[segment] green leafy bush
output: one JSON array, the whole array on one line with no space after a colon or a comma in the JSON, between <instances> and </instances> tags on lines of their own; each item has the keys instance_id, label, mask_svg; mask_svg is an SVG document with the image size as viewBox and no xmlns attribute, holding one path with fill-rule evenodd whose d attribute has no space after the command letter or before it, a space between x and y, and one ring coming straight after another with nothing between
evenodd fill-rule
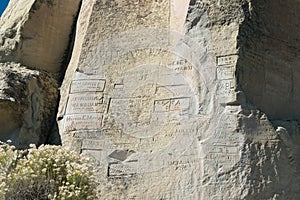
<instances>
[{"instance_id":1,"label":"green leafy bush","mask_svg":"<svg viewBox=\"0 0 300 200\"><path fill-rule=\"evenodd\" d=\"M82 157L74 152L68 151L58 146L41 145L38 149L33 146L28 151L17 151L7 145L2 144L0 152L0 179L1 183L0 188L0 195L6 199L23 199L36 199L40 200L47 199L70 199L74 200L91 199L96 199L96 185L95 172L92 166L87 159Z\"/></svg>"}]
</instances>

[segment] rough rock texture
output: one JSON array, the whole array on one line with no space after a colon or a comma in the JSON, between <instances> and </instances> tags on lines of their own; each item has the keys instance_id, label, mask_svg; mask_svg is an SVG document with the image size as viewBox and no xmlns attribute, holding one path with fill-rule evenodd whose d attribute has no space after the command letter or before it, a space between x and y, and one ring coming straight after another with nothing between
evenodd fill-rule
<instances>
[{"instance_id":1,"label":"rough rock texture","mask_svg":"<svg viewBox=\"0 0 300 200\"><path fill-rule=\"evenodd\" d=\"M37 144L42 144L46 142L49 131L52 127L55 121L54 119L56 106L53 102L57 101L58 94L56 82L47 74L42 72L27 69L19 64L11 63L0 64L0 128L1 126L0 135L0 140L4 141L8 140L12 140L13 144L21 148L27 147L30 143Z\"/></svg>"},{"instance_id":2,"label":"rough rock texture","mask_svg":"<svg viewBox=\"0 0 300 200\"><path fill-rule=\"evenodd\" d=\"M295 120L300 120L300 95L299 91L300 87L299 77L300 73L300 56L299 52L300 44L299 28L300 16L299 12L300 8L299 1L274 1L268 0L263 2L253 0L249 6L245 7L245 21L241 24L239 36L240 60L238 65L239 83L246 96L248 101L267 114L270 120L282 119Z\"/></svg>"},{"instance_id":3,"label":"rough rock texture","mask_svg":"<svg viewBox=\"0 0 300 200\"><path fill-rule=\"evenodd\" d=\"M68 58L69 50L72 46L72 30L79 8L80 0L59 1L31 0L25 1L11 0L6 10L1 17L0 24L0 93L0 109L1 113L0 122L0 140L4 141L8 140L12 140L14 145L20 148L26 148L31 142L38 145L44 143L59 144L60 141L55 120L59 97L58 92L58 88L64 73L65 66Z\"/></svg>"},{"instance_id":4,"label":"rough rock texture","mask_svg":"<svg viewBox=\"0 0 300 200\"><path fill-rule=\"evenodd\" d=\"M62 86L62 97L58 114L59 126L63 144L79 152L93 157L99 168L100 190L103 199L299 199L299 150L298 102L297 91L300 86L296 80L299 61L299 25L298 2L292 0L289 5L281 1L246 1L238 0L204 1L200 0L182 1L163 0L159 1L95 1L83 1L78 21L74 52ZM279 14L279 10L290 20L287 24Z\"/></svg>"},{"instance_id":5,"label":"rough rock texture","mask_svg":"<svg viewBox=\"0 0 300 200\"><path fill-rule=\"evenodd\" d=\"M11 61L15 62L19 62L31 68L46 71L58 75L60 75L64 69L64 60L67 55L66 51L70 42L70 37L74 20L76 17L80 1L80 0L29 0L24 3L23 1L11 0L4 14L1 16L0 27L0 62L7 62Z\"/></svg>"},{"instance_id":6,"label":"rough rock texture","mask_svg":"<svg viewBox=\"0 0 300 200\"><path fill-rule=\"evenodd\" d=\"M299 104L299 94L300 84L298 79L300 66L300 37L299 33L300 29L299 25L300 19L300 5L299 1L260 1L252 0L243 6L244 14L245 18L239 29L238 45L239 49L239 58L236 69L238 88L240 94L240 98L243 108L243 112L240 118L240 124L246 135L244 155L243 159L248 161L249 176L247 178L248 188L249 193L244 198L249 199L298 199L300 194L300 169L299 160L300 156L299 151L299 113L300 109ZM261 110L260 114L256 109Z\"/></svg>"},{"instance_id":7,"label":"rough rock texture","mask_svg":"<svg viewBox=\"0 0 300 200\"><path fill-rule=\"evenodd\" d=\"M300 10L298 0L268 0L264 1L250 0L82 0L76 28L76 36L72 56L63 81L57 119L63 145L85 155L92 157L98 169L100 199L291 199L300 199L300 170L299 89L299 32ZM29 67L48 71L54 75L62 70L61 60L68 45L67 37L71 29L72 14L78 4L65 1L66 5L51 3L47 1L32 1L31 5L23 6L19 15L5 14L0 23L3 44L0 50L3 62L12 61L20 62ZM35 79L26 78L21 87L29 88L25 100L13 102L22 93L1 90L5 98L0 103L0 112L12 120L0 120L0 124L3 128L3 138L22 125L18 109L26 109L25 115L35 124L37 117L28 117L39 107L49 105L47 95L56 94L38 90L33 86L41 82L49 85L50 80L46 81L37 74ZM12 70L20 65L7 63L0 68L4 78L1 84L8 85L9 70L13 71L19 79L41 72L20 68L24 73ZM36 98L30 98L32 93L44 94L47 100L37 104ZM52 50L46 57L44 49L53 42ZM50 25L40 24L42 16L49 20ZM44 28L50 36L39 37L36 33L44 33ZM5 22L12 16L18 23ZM36 58L37 51L45 60ZM65 22L57 23L57 15ZM37 39L26 41L27 36ZM48 123L40 123L41 129ZM38 27L39 31L35 32L32 27ZM42 115L51 120L51 115ZM21 4L14 0L16 7ZM49 16L42 9L48 10ZM34 107L24 105L41 105ZM34 50L29 50L33 44Z\"/></svg>"}]
</instances>

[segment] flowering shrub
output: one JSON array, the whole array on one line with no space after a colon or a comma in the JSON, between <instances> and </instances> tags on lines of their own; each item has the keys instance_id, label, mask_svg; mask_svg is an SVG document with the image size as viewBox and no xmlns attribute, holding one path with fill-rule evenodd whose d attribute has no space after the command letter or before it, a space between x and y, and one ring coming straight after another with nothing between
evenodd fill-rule
<instances>
[{"instance_id":1,"label":"flowering shrub","mask_svg":"<svg viewBox=\"0 0 300 200\"><path fill-rule=\"evenodd\" d=\"M74 152L67 151L61 147L55 146L40 146L38 149L33 145L22 158L20 155L24 154L24 151L14 151L13 148L2 144L0 152L0 169L2 172L0 175L1 182L0 189L4 198L9 199L37 199L41 200L46 199L70 199L74 200L91 199L96 199L96 188L95 171L86 158L81 157ZM16 161L17 164L12 164Z\"/></svg>"},{"instance_id":2,"label":"flowering shrub","mask_svg":"<svg viewBox=\"0 0 300 200\"><path fill-rule=\"evenodd\" d=\"M17 153L18 152L14 151L14 147L8 145L0 142L0 199L4 199L5 193L5 182L8 171L15 166L17 159Z\"/></svg>"}]
</instances>

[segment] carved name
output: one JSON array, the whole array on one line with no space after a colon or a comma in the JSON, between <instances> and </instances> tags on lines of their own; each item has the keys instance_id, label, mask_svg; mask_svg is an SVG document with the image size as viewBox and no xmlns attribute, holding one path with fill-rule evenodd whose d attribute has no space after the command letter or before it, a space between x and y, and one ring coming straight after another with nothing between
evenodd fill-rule
<instances>
[{"instance_id":1,"label":"carved name","mask_svg":"<svg viewBox=\"0 0 300 200\"><path fill-rule=\"evenodd\" d=\"M100 80L74 80L71 85L71 88L70 93L90 92L100 92L104 91L105 84L105 80L98 79Z\"/></svg>"},{"instance_id":2,"label":"carved name","mask_svg":"<svg viewBox=\"0 0 300 200\"><path fill-rule=\"evenodd\" d=\"M237 61L238 56L236 55L227 55L223 56L218 56L217 59L217 64L218 66L229 65L234 65Z\"/></svg>"},{"instance_id":3,"label":"carved name","mask_svg":"<svg viewBox=\"0 0 300 200\"><path fill-rule=\"evenodd\" d=\"M217 70L217 79L220 80L233 79L235 75L235 72L234 67L218 67Z\"/></svg>"},{"instance_id":4,"label":"carved name","mask_svg":"<svg viewBox=\"0 0 300 200\"><path fill-rule=\"evenodd\" d=\"M103 103L103 98L104 98L102 93L80 93L76 94L70 94L69 96L68 103L66 111L66 114L74 114L96 112L102 112L104 106Z\"/></svg>"},{"instance_id":5,"label":"carved name","mask_svg":"<svg viewBox=\"0 0 300 200\"><path fill-rule=\"evenodd\" d=\"M100 129L101 127L102 119L103 115L100 113L90 113L88 114L79 114L67 115L65 116L64 131L68 131L81 130L87 129L91 130L96 129Z\"/></svg>"}]
</instances>

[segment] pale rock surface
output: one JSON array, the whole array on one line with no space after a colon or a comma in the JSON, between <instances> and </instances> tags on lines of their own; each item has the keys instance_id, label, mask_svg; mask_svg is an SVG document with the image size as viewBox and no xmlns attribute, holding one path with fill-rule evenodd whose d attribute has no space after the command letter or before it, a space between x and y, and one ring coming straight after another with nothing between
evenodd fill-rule
<instances>
[{"instance_id":1,"label":"pale rock surface","mask_svg":"<svg viewBox=\"0 0 300 200\"><path fill-rule=\"evenodd\" d=\"M82 0L76 28L76 36L71 58L63 81L57 117L58 127L64 146L92 158L98 170L100 199L107 199L273 199L300 199L300 180L299 79L299 28L300 14L299 2L295 0L282 1L278 0L117 0ZM68 47L70 32L79 1L29 1L24 5L16 0L12 0L7 11L0 20L1 41L0 54L1 58L0 75L0 116L1 138L11 138L16 143L30 130L35 143L42 143L45 137L41 131L52 122L57 92L55 82L63 69L62 60ZM22 65L34 69L47 71L53 75L39 71L25 69ZM28 138L22 140L24 145L28 144ZM14 84L20 89L12 90ZM21 62L16 64L7 61Z\"/></svg>"},{"instance_id":2,"label":"pale rock surface","mask_svg":"<svg viewBox=\"0 0 300 200\"><path fill-rule=\"evenodd\" d=\"M117 1L83 0L77 26L74 50L62 87L58 118L59 129L62 137L63 145L93 158L99 170L99 190L102 199L296 199L300 197L298 138L299 134L298 116L299 106L296 92L300 87L296 79L299 62L299 28L297 24L299 20L299 3L292 1L287 5L281 1L229 0L213 1L195 0L167 0ZM284 31L286 22L277 14L281 10L290 20L286 27L294 31Z\"/></svg>"}]
</instances>

